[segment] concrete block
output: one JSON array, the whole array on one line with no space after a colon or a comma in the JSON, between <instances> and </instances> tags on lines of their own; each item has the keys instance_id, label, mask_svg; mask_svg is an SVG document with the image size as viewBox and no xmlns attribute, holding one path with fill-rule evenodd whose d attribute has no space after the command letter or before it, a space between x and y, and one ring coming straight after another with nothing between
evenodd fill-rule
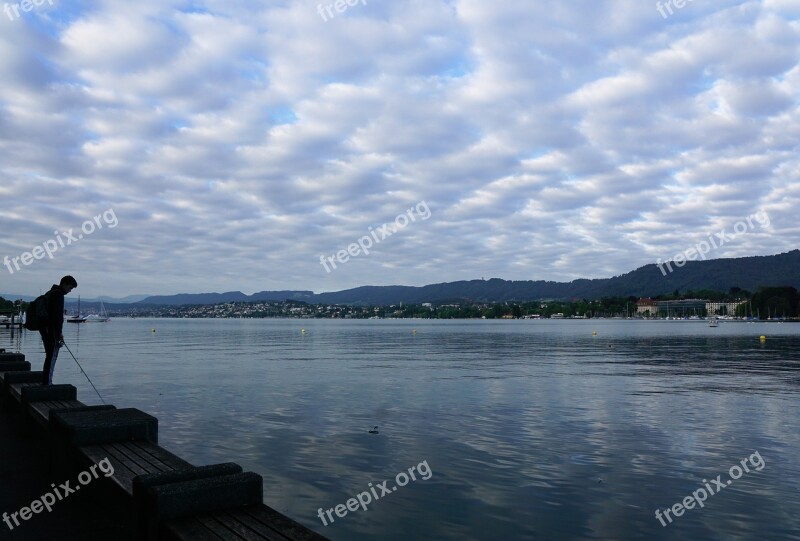
<instances>
[{"instance_id":1,"label":"concrete block","mask_svg":"<svg viewBox=\"0 0 800 541\"><path fill-rule=\"evenodd\" d=\"M149 487L145 493L145 515L147 540L158 540L158 530L162 521L196 514L236 508L263 503L263 480L260 475L250 472L199 479Z\"/></svg>"},{"instance_id":2,"label":"concrete block","mask_svg":"<svg viewBox=\"0 0 800 541\"><path fill-rule=\"evenodd\" d=\"M58 436L58 430L53 430L54 422L54 415L58 413L63 413L93 411L105 411L117 409L112 405L97 405L95 406L84 406L72 408L52 409L49 412L49 423L50 427L49 434L50 444L48 447L49 454L50 474L51 478L65 479L75 474L79 473L76 468L77 464L76 448L63 438Z\"/></svg>"},{"instance_id":3,"label":"concrete block","mask_svg":"<svg viewBox=\"0 0 800 541\"><path fill-rule=\"evenodd\" d=\"M0 363L5 362L21 362L25 361L25 355L21 353L11 353L5 352L0 354Z\"/></svg>"},{"instance_id":4,"label":"concrete block","mask_svg":"<svg viewBox=\"0 0 800 541\"><path fill-rule=\"evenodd\" d=\"M123 409L56 412L51 416L51 431L55 437L62 438L67 442L75 446L109 443L125 441L145 440L155 444L158 444L158 419L140 410L132 408Z\"/></svg>"},{"instance_id":5,"label":"concrete block","mask_svg":"<svg viewBox=\"0 0 800 541\"><path fill-rule=\"evenodd\" d=\"M235 463L223 463L219 464L194 467L182 470L178 470L147 474L137 476L133 481L133 492L134 498L143 496L144 492L151 487L174 483L227 475L242 473L243 471L242 467Z\"/></svg>"},{"instance_id":6,"label":"concrete block","mask_svg":"<svg viewBox=\"0 0 800 541\"><path fill-rule=\"evenodd\" d=\"M18 403L11 394L10 385L21 383L41 383L44 374L40 371L33 372L29 371L14 371L12 372L4 372L2 375L2 385L0 385L0 394L2 394L2 399L0 402L5 410L12 411L17 409Z\"/></svg>"},{"instance_id":7,"label":"concrete block","mask_svg":"<svg viewBox=\"0 0 800 541\"><path fill-rule=\"evenodd\" d=\"M116 406L112 405L93 405L91 406L83 406L71 408L52 409L49 411L50 421L51 425L53 422L53 418L54 414L59 413L77 413L91 411L102 411L117 410Z\"/></svg>"},{"instance_id":8,"label":"concrete block","mask_svg":"<svg viewBox=\"0 0 800 541\"><path fill-rule=\"evenodd\" d=\"M31 366L29 362L25 361L0 361L0 372L9 372L30 371Z\"/></svg>"},{"instance_id":9,"label":"concrete block","mask_svg":"<svg viewBox=\"0 0 800 541\"><path fill-rule=\"evenodd\" d=\"M243 473L240 465L233 463L222 463L179 470L140 475L133 479L133 490L132 494L134 507L136 513L137 537L141 539L147 539L149 523L147 513L147 492L149 488L157 486L222 476ZM158 528L158 521L153 527Z\"/></svg>"},{"instance_id":10,"label":"concrete block","mask_svg":"<svg viewBox=\"0 0 800 541\"><path fill-rule=\"evenodd\" d=\"M49 401L72 400L77 400L77 390L75 386L68 384L61 384L57 385L53 385L43 386L45 385L23 387L21 390L21 399L23 404L27 404L33 402Z\"/></svg>"},{"instance_id":11,"label":"concrete block","mask_svg":"<svg viewBox=\"0 0 800 541\"><path fill-rule=\"evenodd\" d=\"M5 384L10 385L18 383L40 383L43 379L43 371L12 371L4 373L2 377Z\"/></svg>"}]
</instances>

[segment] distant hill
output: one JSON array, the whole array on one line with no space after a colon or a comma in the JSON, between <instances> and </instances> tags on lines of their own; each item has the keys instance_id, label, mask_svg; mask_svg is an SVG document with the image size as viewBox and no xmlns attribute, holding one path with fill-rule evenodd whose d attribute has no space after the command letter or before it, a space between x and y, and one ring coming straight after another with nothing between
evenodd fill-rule
<instances>
[{"instance_id":1,"label":"distant hill","mask_svg":"<svg viewBox=\"0 0 800 541\"><path fill-rule=\"evenodd\" d=\"M35 299L35 296L4 293L0 293L0 298L3 298L7 300L12 300L12 301L20 299L26 302L28 302Z\"/></svg>"},{"instance_id":2,"label":"distant hill","mask_svg":"<svg viewBox=\"0 0 800 541\"><path fill-rule=\"evenodd\" d=\"M138 302L148 297L148 295L131 295L121 298L117 298L105 296L101 296L94 298L82 298L82 302L90 303L94 302L98 303L102 301L107 304L126 304ZM20 299L26 302L30 302L36 298L37 296L0 293L0 297L7 299L15 300ZM68 303L73 302L77 303L77 297L74 293L73 296L66 298L64 302Z\"/></svg>"},{"instance_id":3,"label":"distant hill","mask_svg":"<svg viewBox=\"0 0 800 541\"><path fill-rule=\"evenodd\" d=\"M247 295L239 291L219 293L183 294L164 296L151 296L141 300L140 304L176 305L199 304L215 304L229 302L247 302L270 301L296 300L308 302L313 302L314 293L310 291L265 291Z\"/></svg>"},{"instance_id":4,"label":"distant hill","mask_svg":"<svg viewBox=\"0 0 800 541\"><path fill-rule=\"evenodd\" d=\"M291 300L313 303L385 305L409 303L460 301L487 302L524 301L547 299L593 299L612 296L655 296L680 291L708 289L727 292L733 286L754 292L758 286L793 286L800 289L800 249L783 254L687 262L683 268L672 267L674 272L664 275L655 264L649 264L623 275L602 279L581 279L570 282L536 281L510 281L499 279L462 281L418 286L364 286L341 291L316 294L310 291L264 291L250 295L239 292L192 294L148 297L137 304L153 304L172 305Z\"/></svg>"},{"instance_id":5,"label":"distant hill","mask_svg":"<svg viewBox=\"0 0 800 541\"><path fill-rule=\"evenodd\" d=\"M87 299L87 301L92 302L97 302L102 301L107 304L114 304L133 303L138 302L148 297L148 295L139 294L141 295L131 295L121 298L117 298L105 296L100 296L96 298L92 299Z\"/></svg>"}]
</instances>

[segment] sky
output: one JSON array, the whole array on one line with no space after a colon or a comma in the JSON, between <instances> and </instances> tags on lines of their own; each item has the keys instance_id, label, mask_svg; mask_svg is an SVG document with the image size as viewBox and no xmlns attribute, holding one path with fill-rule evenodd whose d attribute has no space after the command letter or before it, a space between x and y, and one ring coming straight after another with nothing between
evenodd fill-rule
<instances>
[{"instance_id":1,"label":"sky","mask_svg":"<svg viewBox=\"0 0 800 541\"><path fill-rule=\"evenodd\" d=\"M296 1L200 0L75 1L36 0L41 5L6 3L0 18L0 293L37 294L66 273L76 276L83 296L278 290L334 291L364 285L415 285L484 278L563 281L609 277L682 254L726 231L703 258L769 255L797 249L800 234L800 3L795 0L696 0L683 3L634 0L404 0Z\"/></svg>"}]
</instances>

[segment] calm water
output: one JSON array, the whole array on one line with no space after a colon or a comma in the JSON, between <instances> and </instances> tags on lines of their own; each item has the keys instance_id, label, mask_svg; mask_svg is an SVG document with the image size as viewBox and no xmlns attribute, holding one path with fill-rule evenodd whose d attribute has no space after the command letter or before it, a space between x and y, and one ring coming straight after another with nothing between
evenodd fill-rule
<instances>
[{"instance_id":1,"label":"calm water","mask_svg":"<svg viewBox=\"0 0 800 541\"><path fill-rule=\"evenodd\" d=\"M265 502L334 540L697 539L800 539L800 324L722 322L715 330L700 322L598 321L457 321L115 320L107 324L66 325L65 339L107 401L121 407L137 407L160 418L160 444L196 464L234 461L264 476ZM763 470L746 474L664 528L654 516L655 510L671 507L718 475L727 480L729 468L757 451L764 460ZM359 510L324 527L317 509L331 509L386 479L392 488L397 474L425 461L433 472L428 480L415 480ZM66 351L61 351L55 381L76 384L83 402L100 403ZM37 333L21 337L20 348L38 369L43 353ZM16 341L3 329L0 347L15 349Z\"/></svg>"}]
</instances>

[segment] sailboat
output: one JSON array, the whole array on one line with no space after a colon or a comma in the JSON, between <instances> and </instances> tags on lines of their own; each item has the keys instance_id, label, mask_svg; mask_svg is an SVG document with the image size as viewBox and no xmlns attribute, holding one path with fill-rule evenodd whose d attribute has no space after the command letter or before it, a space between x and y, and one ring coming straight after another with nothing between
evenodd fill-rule
<instances>
[{"instance_id":1,"label":"sailboat","mask_svg":"<svg viewBox=\"0 0 800 541\"><path fill-rule=\"evenodd\" d=\"M104 305L102 301L100 303L100 314L91 314L85 317L85 322L107 322L111 320L107 313Z\"/></svg>"},{"instance_id":2,"label":"sailboat","mask_svg":"<svg viewBox=\"0 0 800 541\"><path fill-rule=\"evenodd\" d=\"M80 295L78 298L78 311L77 315L71 316L67 318L66 317L66 322L71 323L84 323L86 320L86 318L81 316L80 311Z\"/></svg>"}]
</instances>

